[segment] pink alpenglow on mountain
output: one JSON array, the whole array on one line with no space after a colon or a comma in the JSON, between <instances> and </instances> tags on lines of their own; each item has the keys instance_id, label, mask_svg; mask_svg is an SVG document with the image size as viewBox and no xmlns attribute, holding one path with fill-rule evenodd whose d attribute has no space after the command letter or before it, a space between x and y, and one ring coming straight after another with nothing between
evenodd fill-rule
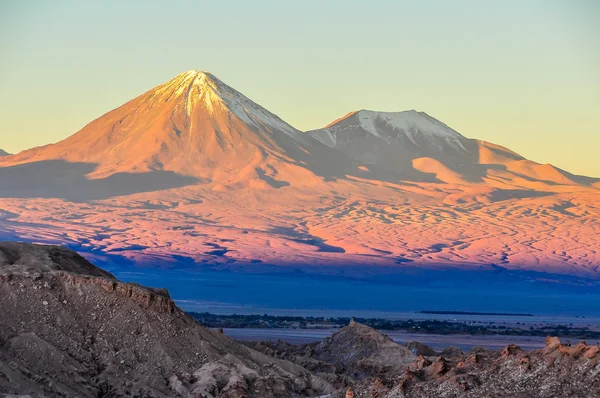
<instances>
[{"instance_id":1,"label":"pink alpenglow on mountain","mask_svg":"<svg viewBox=\"0 0 600 398\"><path fill-rule=\"evenodd\" d=\"M430 268L487 269L491 266L511 270L539 271L599 279L600 251L595 249L600 235L600 179L574 175L548 164L537 164L499 145L468 138L423 112L353 112L321 129L303 133L207 72L187 71L95 120L64 141L0 157L0 236L50 243L67 243L98 257L116 255L143 263L177 263L182 256L195 262L226 266L303 265L312 272L327 273L345 266L354 265Z\"/></svg>"},{"instance_id":2,"label":"pink alpenglow on mountain","mask_svg":"<svg viewBox=\"0 0 600 398\"><path fill-rule=\"evenodd\" d=\"M58 159L70 162L94 163L95 167L86 177L94 179L103 178L119 173L140 173L156 171L171 171L180 175L193 177L216 190L286 186L292 182L302 185L314 183L315 174L344 176L344 166L354 166L343 155L326 147L313 138L299 131L207 72L188 71L153 89L90 123L74 135L58 143L25 151L12 157L7 163L15 164ZM282 177L286 177L285 181L277 181Z\"/></svg>"}]
</instances>

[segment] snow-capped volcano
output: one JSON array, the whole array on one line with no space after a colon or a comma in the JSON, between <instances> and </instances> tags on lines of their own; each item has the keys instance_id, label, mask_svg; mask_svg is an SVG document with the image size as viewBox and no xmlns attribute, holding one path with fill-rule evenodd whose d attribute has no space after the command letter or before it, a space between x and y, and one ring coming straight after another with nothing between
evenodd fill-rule
<instances>
[{"instance_id":1,"label":"snow-capped volcano","mask_svg":"<svg viewBox=\"0 0 600 398\"><path fill-rule=\"evenodd\" d=\"M424 113L413 110L400 112L379 112L367 110L361 110L356 112L352 112L321 129L307 132L311 136L328 146L341 150L354 159L386 170L407 175L414 175L419 172L432 173L429 168L422 170L413 164L415 159L425 158L438 160L451 169L459 168L466 163L471 163L476 155L472 153L475 149L465 137L441 122Z\"/></svg>"},{"instance_id":2,"label":"snow-capped volcano","mask_svg":"<svg viewBox=\"0 0 600 398\"><path fill-rule=\"evenodd\" d=\"M328 125L324 129L308 132L313 136L329 146L335 146L337 141L337 132L342 131L345 135L347 130L354 130L369 134L386 142L391 143L404 138L408 139L413 145L418 146L417 140L428 139L430 144L436 145L436 140L442 139L460 147L460 140L465 138L446 125L423 112L413 110L397 112L379 112L367 110L352 112Z\"/></svg>"},{"instance_id":3,"label":"snow-capped volcano","mask_svg":"<svg viewBox=\"0 0 600 398\"><path fill-rule=\"evenodd\" d=\"M96 164L94 170L87 176L91 178L102 178L118 173L136 173L160 170L173 172L221 187L248 185L255 187L282 186L291 185L296 181L306 184L321 179L316 177L342 176L352 164L343 154L333 151L313 138L299 131L209 73L194 70L183 73L86 125L83 129L59 143L32 149L3 160L5 165L57 159L69 162L82 162Z\"/></svg>"},{"instance_id":4,"label":"snow-capped volcano","mask_svg":"<svg viewBox=\"0 0 600 398\"><path fill-rule=\"evenodd\" d=\"M216 190L247 188L279 188L289 186L303 187L318 185L337 179L365 178L379 183L406 181L489 185L498 188L530 188L530 181L571 185L596 183L578 178L550 165L540 165L498 145L467 138L438 120L422 112L380 112L364 110L353 112L321 129L303 133L217 78L210 73L193 70L180 74L88 124L78 132L60 142L0 158L0 167L35 163L46 173L51 165L56 179L64 184L75 175L86 180L102 179L119 174L155 173L146 177L152 182L158 174L169 179L175 174L188 180L165 181L165 186L179 186L192 180ZM22 169L36 179L40 174L32 167ZM144 183L136 191L155 190L153 184Z\"/></svg>"},{"instance_id":5,"label":"snow-capped volcano","mask_svg":"<svg viewBox=\"0 0 600 398\"><path fill-rule=\"evenodd\" d=\"M582 179L548 164L542 165L528 160L504 147L484 141L467 138L445 124L423 112L413 110L400 112L381 112L363 110L352 112L321 129L306 132L311 136L328 146L340 150L359 162L397 173L408 174L418 172L434 175L437 180L452 183L486 183L496 187L500 181L511 184L517 181L517 185L528 187L527 181L539 181L570 185L587 184L592 180Z\"/></svg>"},{"instance_id":6,"label":"snow-capped volcano","mask_svg":"<svg viewBox=\"0 0 600 398\"><path fill-rule=\"evenodd\" d=\"M170 81L154 90L156 100L159 102L163 100L168 101L181 99L179 95L184 95L186 116L190 118L199 106L207 113L214 116L220 111L227 112L249 125L259 128L266 128L272 131L280 131L299 141L304 141L301 135L297 130L264 108L249 99L208 72L190 70L179 75Z\"/></svg>"}]
</instances>

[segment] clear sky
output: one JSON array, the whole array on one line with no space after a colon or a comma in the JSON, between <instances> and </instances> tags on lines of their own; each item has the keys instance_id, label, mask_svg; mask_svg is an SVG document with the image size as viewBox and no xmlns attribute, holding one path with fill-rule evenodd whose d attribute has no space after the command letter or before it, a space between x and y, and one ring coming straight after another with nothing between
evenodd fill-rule
<instances>
[{"instance_id":1,"label":"clear sky","mask_svg":"<svg viewBox=\"0 0 600 398\"><path fill-rule=\"evenodd\" d=\"M468 137L486 140L506 146L533 160L553 164L570 171L600 177L600 0L520 0L330 1L314 0L292 1L96 1L62 0L48 1L0 1L0 148L12 152L60 140L79 130L84 124L183 71L196 69L208 71L301 130L316 129L355 109L391 111L415 109L427 112Z\"/></svg>"}]
</instances>

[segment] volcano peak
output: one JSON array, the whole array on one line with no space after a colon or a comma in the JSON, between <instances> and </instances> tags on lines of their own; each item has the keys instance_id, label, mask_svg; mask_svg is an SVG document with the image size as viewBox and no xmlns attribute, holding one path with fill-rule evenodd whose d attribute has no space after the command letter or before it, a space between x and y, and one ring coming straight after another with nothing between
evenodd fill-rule
<instances>
[{"instance_id":1,"label":"volcano peak","mask_svg":"<svg viewBox=\"0 0 600 398\"><path fill-rule=\"evenodd\" d=\"M73 163L82 162L96 165L88 177L103 178L118 173L136 173L160 170L194 178L220 186L231 186L237 183L258 180L274 185L283 184L265 171L275 175L281 170L297 170L290 174L307 173L306 164L314 161L311 154L323 151L329 153L323 159L332 158L330 150L301 132L208 72L189 69L88 124L75 134L58 143L24 152L15 161L22 164L32 160L62 160Z\"/></svg>"}]
</instances>

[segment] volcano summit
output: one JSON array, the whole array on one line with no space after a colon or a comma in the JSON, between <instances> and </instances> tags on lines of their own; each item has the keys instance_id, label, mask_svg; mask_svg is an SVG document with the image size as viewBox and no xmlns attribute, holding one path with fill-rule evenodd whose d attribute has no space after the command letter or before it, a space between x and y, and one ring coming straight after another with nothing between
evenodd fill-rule
<instances>
[{"instance_id":1,"label":"volcano summit","mask_svg":"<svg viewBox=\"0 0 600 398\"><path fill-rule=\"evenodd\" d=\"M183 176L190 176L211 184L213 188L260 188L266 185L277 186L289 185L288 181L277 182L279 174L304 184L313 177L308 170L328 177L352 172L353 165L342 154L332 151L309 136L299 131L207 72L188 71L153 89L90 123L77 133L61 142L22 152L8 161L15 164L58 159L73 163L92 163L96 165L89 178L102 178L119 173L139 173L155 171L171 171Z\"/></svg>"}]
</instances>

